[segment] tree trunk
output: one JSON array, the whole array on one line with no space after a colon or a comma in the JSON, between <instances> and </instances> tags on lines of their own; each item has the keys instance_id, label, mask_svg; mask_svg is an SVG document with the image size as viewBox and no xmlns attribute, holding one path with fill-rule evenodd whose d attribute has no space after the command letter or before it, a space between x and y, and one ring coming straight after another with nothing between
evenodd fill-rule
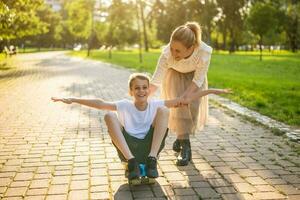
<instances>
[{"instance_id":1,"label":"tree trunk","mask_svg":"<svg viewBox=\"0 0 300 200\"><path fill-rule=\"evenodd\" d=\"M260 56L260 61L262 61L262 46L263 36L262 35L258 36L260 37L259 42Z\"/></svg>"},{"instance_id":2,"label":"tree trunk","mask_svg":"<svg viewBox=\"0 0 300 200\"><path fill-rule=\"evenodd\" d=\"M211 44L211 27L212 26L208 25L207 30L207 41L210 46Z\"/></svg>"},{"instance_id":3,"label":"tree trunk","mask_svg":"<svg viewBox=\"0 0 300 200\"><path fill-rule=\"evenodd\" d=\"M227 36L227 32L225 28L224 29L222 33L223 39L223 45L222 46L223 50L226 50Z\"/></svg>"},{"instance_id":4,"label":"tree trunk","mask_svg":"<svg viewBox=\"0 0 300 200\"><path fill-rule=\"evenodd\" d=\"M216 35L215 46L216 50L219 50L219 45L218 40L219 36L219 32L217 31Z\"/></svg>"},{"instance_id":5,"label":"tree trunk","mask_svg":"<svg viewBox=\"0 0 300 200\"><path fill-rule=\"evenodd\" d=\"M141 33L139 19L140 19L139 14L138 4L138 0L136 0L136 13L137 21L138 31L138 35L139 51L139 62L142 63L143 61L142 54L142 50L141 37Z\"/></svg>"},{"instance_id":6,"label":"tree trunk","mask_svg":"<svg viewBox=\"0 0 300 200\"><path fill-rule=\"evenodd\" d=\"M112 57L112 46L110 46L109 49L109 59L113 58Z\"/></svg>"},{"instance_id":7,"label":"tree trunk","mask_svg":"<svg viewBox=\"0 0 300 200\"><path fill-rule=\"evenodd\" d=\"M145 51L147 52L149 51L148 42L147 32L145 19L144 14L144 5L142 1L139 1L140 5L141 18L143 27L143 31L144 41Z\"/></svg>"},{"instance_id":8,"label":"tree trunk","mask_svg":"<svg viewBox=\"0 0 300 200\"><path fill-rule=\"evenodd\" d=\"M230 33L231 39L229 53L233 53L235 50L235 42L236 44L235 40L235 36L233 31L231 28Z\"/></svg>"},{"instance_id":9,"label":"tree trunk","mask_svg":"<svg viewBox=\"0 0 300 200\"><path fill-rule=\"evenodd\" d=\"M292 52L296 53L294 52L296 52L298 47L297 48L297 43L298 27L298 18L297 16L293 23L293 27L291 33L288 35L290 35L289 40L290 38L290 44Z\"/></svg>"}]
</instances>

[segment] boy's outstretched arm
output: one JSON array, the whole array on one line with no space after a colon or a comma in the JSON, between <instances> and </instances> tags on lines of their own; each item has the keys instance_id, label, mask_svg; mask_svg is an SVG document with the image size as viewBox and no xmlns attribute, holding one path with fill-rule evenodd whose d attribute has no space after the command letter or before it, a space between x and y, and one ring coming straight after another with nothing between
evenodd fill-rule
<instances>
[{"instance_id":1,"label":"boy's outstretched arm","mask_svg":"<svg viewBox=\"0 0 300 200\"><path fill-rule=\"evenodd\" d=\"M116 110L116 106L114 103L105 101L101 99L89 99L71 98L59 98L54 97L50 98L55 102L59 102L60 101L67 104L77 103L83 105L90 107L91 107L103 110L109 110L114 111Z\"/></svg>"}]
</instances>

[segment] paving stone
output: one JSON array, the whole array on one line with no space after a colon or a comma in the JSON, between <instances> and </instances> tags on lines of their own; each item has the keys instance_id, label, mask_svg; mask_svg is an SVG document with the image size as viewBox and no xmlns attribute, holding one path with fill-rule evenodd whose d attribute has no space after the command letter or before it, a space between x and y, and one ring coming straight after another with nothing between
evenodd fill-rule
<instances>
[{"instance_id":1,"label":"paving stone","mask_svg":"<svg viewBox=\"0 0 300 200\"><path fill-rule=\"evenodd\" d=\"M40 195L38 196L27 196L23 199L26 200L44 200L46 196L44 195Z\"/></svg>"},{"instance_id":2,"label":"paving stone","mask_svg":"<svg viewBox=\"0 0 300 200\"><path fill-rule=\"evenodd\" d=\"M254 186L258 191L263 192L271 192L276 191L276 189L270 185L254 185Z\"/></svg>"},{"instance_id":3,"label":"paving stone","mask_svg":"<svg viewBox=\"0 0 300 200\"><path fill-rule=\"evenodd\" d=\"M288 198L290 200L299 200L300 199L300 195L289 195Z\"/></svg>"},{"instance_id":4,"label":"paving stone","mask_svg":"<svg viewBox=\"0 0 300 200\"><path fill-rule=\"evenodd\" d=\"M222 199L227 200L242 200L240 199L245 200L256 200L252 195L245 193L238 193L236 194L224 194L222 195Z\"/></svg>"},{"instance_id":5,"label":"paving stone","mask_svg":"<svg viewBox=\"0 0 300 200\"><path fill-rule=\"evenodd\" d=\"M256 188L251 185L247 183L234 183L233 185L237 190L238 191L242 193L252 193L257 191Z\"/></svg>"},{"instance_id":6,"label":"paving stone","mask_svg":"<svg viewBox=\"0 0 300 200\"><path fill-rule=\"evenodd\" d=\"M4 196L5 197L9 197L20 196L24 196L28 188L26 187L19 187L17 188L8 188Z\"/></svg>"},{"instance_id":7,"label":"paving stone","mask_svg":"<svg viewBox=\"0 0 300 200\"><path fill-rule=\"evenodd\" d=\"M30 185L30 188L48 188L50 183L50 180L46 179L43 179L39 180L33 180Z\"/></svg>"},{"instance_id":8,"label":"paving stone","mask_svg":"<svg viewBox=\"0 0 300 200\"><path fill-rule=\"evenodd\" d=\"M259 192L257 193L253 193L253 197L256 199L266 200L270 199L274 200L277 199L284 199L287 197L279 193L275 192Z\"/></svg>"},{"instance_id":9,"label":"paving stone","mask_svg":"<svg viewBox=\"0 0 300 200\"><path fill-rule=\"evenodd\" d=\"M153 192L149 190L150 191L142 191L144 190L140 191L137 191L133 190L132 193L134 198L143 198L152 197L150 198L154 197L154 196Z\"/></svg>"},{"instance_id":10,"label":"paving stone","mask_svg":"<svg viewBox=\"0 0 300 200\"><path fill-rule=\"evenodd\" d=\"M211 188L195 188L196 193L202 198L217 198L221 196L213 189Z\"/></svg>"},{"instance_id":11,"label":"paving stone","mask_svg":"<svg viewBox=\"0 0 300 200\"><path fill-rule=\"evenodd\" d=\"M36 189L29 189L26 194L27 195L31 196L32 195L41 195L45 196L47 193L47 188L40 188Z\"/></svg>"},{"instance_id":12,"label":"paving stone","mask_svg":"<svg viewBox=\"0 0 300 200\"><path fill-rule=\"evenodd\" d=\"M90 199L94 200L98 200L100 199L104 200L107 199L111 199L109 193L107 192L98 192L94 193L91 193L90 195ZM128 199L126 198L123 196L122 195L123 199Z\"/></svg>"},{"instance_id":13,"label":"paving stone","mask_svg":"<svg viewBox=\"0 0 300 200\"><path fill-rule=\"evenodd\" d=\"M255 173L256 172L250 169L236 169L235 171L242 177L246 178L247 177L257 176L257 174Z\"/></svg>"},{"instance_id":14,"label":"paving stone","mask_svg":"<svg viewBox=\"0 0 300 200\"><path fill-rule=\"evenodd\" d=\"M264 179L273 178L278 178L278 175L277 175L270 170L256 170L255 173L256 173Z\"/></svg>"},{"instance_id":15,"label":"paving stone","mask_svg":"<svg viewBox=\"0 0 300 200\"><path fill-rule=\"evenodd\" d=\"M113 199L117 200L121 200L125 199L127 200L131 200L133 199L132 195L130 191L118 191L113 197Z\"/></svg>"},{"instance_id":16,"label":"paving stone","mask_svg":"<svg viewBox=\"0 0 300 200\"><path fill-rule=\"evenodd\" d=\"M68 200L87 200L89 195L88 192L88 190L71 190L69 193Z\"/></svg>"},{"instance_id":17,"label":"paving stone","mask_svg":"<svg viewBox=\"0 0 300 200\"><path fill-rule=\"evenodd\" d=\"M223 177L230 183L241 183L245 182L245 178L244 180L239 174L228 174Z\"/></svg>"},{"instance_id":18,"label":"paving stone","mask_svg":"<svg viewBox=\"0 0 300 200\"><path fill-rule=\"evenodd\" d=\"M263 178L256 176L258 177L249 177L245 178L246 181L253 185L265 185L268 183L262 179Z\"/></svg>"},{"instance_id":19,"label":"paving stone","mask_svg":"<svg viewBox=\"0 0 300 200\"><path fill-rule=\"evenodd\" d=\"M227 181L224 179L218 178L216 179L208 179L208 182L214 187L222 187L231 186L231 184Z\"/></svg>"},{"instance_id":20,"label":"paving stone","mask_svg":"<svg viewBox=\"0 0 300 200\"><path fill-rule=\"evenodd\" d=\"M23 181L32 180L32 179L34 175L34 173L17 173L14 179L14 181Z\"/></svg>"},{"instance_id":21,"label":"paving stone","mask_svg":"<svg viewBox=\"0 0 300 200\"><path fill-rule=\"evenodd\" d=\"M291 185L275 185L275 188L280 191L284 193L284 194L291 195L300 195L300 190L296 188Z\"/></svg>"},{"instance_id":22,"label":"paving stone","mask_svg":"<svg viewBox=\"0 0 300 200\"><path fill-rule=\"evenodd\" d=\"M52 184L54 185L59 184L68 184L70 181L70 176L56 176L52 178L51 183Z\"/></svg>"},{"instance_id":23,"label":"paving stone","mask_svg":"<svg viewBox=\"0 0 300 200\"><path fill-rule=\"evenodd\" d=\"M51 185L49 188L48 194L52 195L53 194L67 194L68 192L68 185Z\"/></svg>"},{"instance_id":24,"label":"paving stone","mask_svg":"<svg viewBox=\"0 0 300 200\"><path fill-rule=\"evenodd\" d=\"M196 194L194 190L190 188L177 188L179 189L174 189L176 197L177 196L179 196L186 195L184 196L189 195L195 195Z\"/></svg>"},{"instance_id":25,"label":"paving stone","mask_svg":"<svg viewBox=\"0 0 300 200\"><path fill-rule=\"evenodd\" d=\"M233 188L235 187L220 187L216 188L216 191L220 194L235 194L237 191Z\"/></svg>"}]
</instances>

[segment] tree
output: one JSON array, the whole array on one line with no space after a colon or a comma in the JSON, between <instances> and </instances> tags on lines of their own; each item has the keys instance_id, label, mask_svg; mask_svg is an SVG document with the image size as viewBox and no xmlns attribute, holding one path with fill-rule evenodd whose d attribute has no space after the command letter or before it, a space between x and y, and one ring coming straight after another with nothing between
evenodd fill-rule
<instances>
[{"instance_id":1,"label":"tree","mask_svg":"<svg viewBox=\"0 0 300 200\"><path fill-rule=\"evenodd\" d=\"M285 25L284 28L286 32L291 50L295 53L298 48L298 45L300 41L299 37L300 37L300 13L300 2L295 0L290 0L288 5L286 7Z\"/></svg>"},{"instance_id":2,"label":"tree","mask_svg":"<svg viewBox=\"0 0 300 200\"><path fill-rule=\"evenodd\" d=\"M92 15L91 10L93 7L93 3L95 3L91 0L73 0L71 1L67 1L65 5L65 11L66 17L64 21L64 25L67 30L67 34L68 33L72 36L75 43L78 42L82 42L86 43L91 33L92 19Z\"/></svg>"},{"instance_id":3,"label":"tree","mask_svg":"<svg viewBox=\"0 0 300 200\"><path fill-rule=\"evenodd\" d=\"M36 42L36 46L41 47L39 46L50 47L54 45L57 45L59 41L61 38L60 34L61 30L59 26L60 20L61 22L61 17L58 12L54 12L48 5L42 5L37 11L37 15L40 19L42 22L46 23L47 30L45 33L35 36L31 39Z\"/></svg>"},{"instance_id":4,"label":"tree","mask_svg":"<svg viewBox=\"0 0 300 200\"><path fill-rule=\"evenodd\" d=\"M137 33L136 20L132 20L136 18L136 9L135 5L131 2L124 2L120 0L113 0L111 5L109 6L108 11L107 23L109 24L108 31L106 36L106 40L107 44L108 45L113 47L116 46L120 47L125 45L137 43L137 37L138 39Z\"/></svg>"},{"instance_id":5,"label":"tree","mask_svg":"<svg viewBox=\"0 0 300 200\"><path fill-rule=\"evenodd\" d=\"M262 48L264 36L274 30L274 26L275 28L277 24L278 23L275 17L275 9L269 4L255 3L251 8L247 21L249 25L250 30L255 34L259 36L260 57L260 60L262 60Z\"/></svg>"},{"instance_id":6,"label":"tree","mask_svg":"<svg viewBox=\"0 0 300 200\"><path fill-rule=\"evenodd\" d=\"M214 19L217 15L219 12L217 9L217 5L215 1L213 0L205 0L203 1L193 0L188 3L192 16L191 15L191 20L199 21L202 28L202 32L203 38L209 45L211 42L211 34L216 23Z\"/></svg>"},{"instance_id":7,"label":"tree","mask_svg":"<svg viewBox=\"0 0 300 200\"><path fill-rule=\"evenodd\" d=\"M230 38L230 47L229 52L234 52L237 44L237 38L243 28L244 23L244 19L247 5L247 0L217 0L218 6L220 8L221 12L222 27L224 36L226 37L227 31L229 32ZM223 40L226 41L226 38Z\"/></svg>"},{"instance_id":8,"label":"tree","mask_svg":"<svg viewBox=\"0 0 300 200\"><path fill-rule=\"evenodd\" d=\"M139 0L135 3L137 3L137 7L141 8L140 9L140 18L142 22L143 29L143 33L144 47L146 52L150 51L149 50L148 37L147 29L147 25L145 17L144 10L146 3L144 1L140 0Z\"/></svg>"},{"instance_id":9,"label":"tree","mask_svg":"<svg viewBox=\"0 0 300 200\"><path fill-rule=\"evenodd\" d=\"M12 1L8 0L2 0L0 3L0 42L6 41L23 38L27 36L35 35L47 32L46 24L47 24L41 21L37 15L37 11L39 7L43 5L43 0L37 0L33 1L27 0L16 0Z\"/></svg>"}]
</instances>

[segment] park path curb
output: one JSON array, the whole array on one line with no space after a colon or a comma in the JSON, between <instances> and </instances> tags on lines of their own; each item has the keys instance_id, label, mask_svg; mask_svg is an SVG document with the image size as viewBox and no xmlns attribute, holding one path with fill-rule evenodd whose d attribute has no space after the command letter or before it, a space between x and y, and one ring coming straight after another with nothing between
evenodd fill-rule
<instances>
[{"instance_id":1,"label":"park path curb","mask_svg":"<svg viewBox=\"0 0 300 200\"><path fill-rule=\"evenodd\" d=\"M292 141L300 143L300 129L295 129L290 126L276 120L270 118L259 113L242 106L226 98L219 96L215 95L211 95L210 98L212 100L216 103L240 115L248 117L252 120L253 120L269 128L278 132L279 130L279 134L284 134Z\"/></svg>"}]
</instances>

